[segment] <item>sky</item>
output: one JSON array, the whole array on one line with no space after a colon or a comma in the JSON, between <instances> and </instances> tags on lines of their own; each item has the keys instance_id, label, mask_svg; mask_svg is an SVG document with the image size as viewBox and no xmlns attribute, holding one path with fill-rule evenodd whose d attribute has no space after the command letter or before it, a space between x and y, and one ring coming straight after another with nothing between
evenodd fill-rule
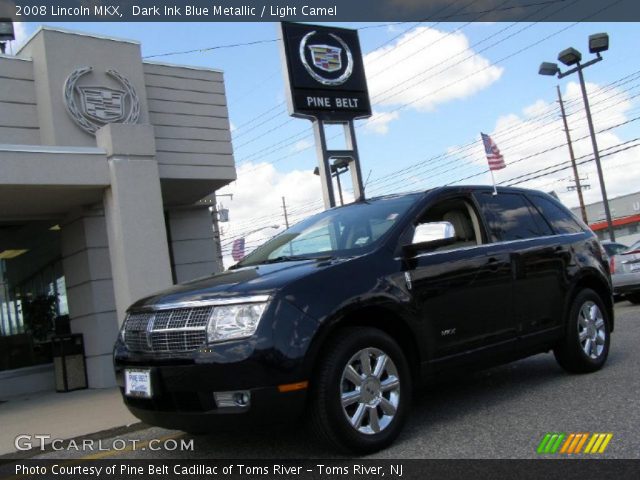
<instances>
[{"instance_id":1,"label":"sky","mask_svg":"<svg viewBox=\"0 0 640 480\"><path fill-rule=\"evenodd\" d=\"M587 204L601 199L577 75L559 79L536 74L541 61L555 61L559 51L571 46L581 50L585 61L592 57L588 52L588 35L604 31L610 35L610 50L603 54L604 60L585 70L609 198L640 190L640 151L638 147L640 106L640 30L637 23L353 23L332 25L358 29L374 113L370 119L356 121L357 140L368 197L458 183L489 184L491 180L480 140L480 132L491 134L504 156L508 167L495 173L496 181L556 192L564 203L573 208L578 202L576 193L569 190L572 176L570 165L557 99L556 86L560 86L565 101L571 133L583 183L591 186L584 194ZM319 178L312 173L317 163L310 121L290 118L286 109L276 23L76 23L51 25L141 41L142 56L154 61L219 68L224 71L238 180L218 192L230 196L219 196L219 206L229 209L230 222L221 224L225 265L231 265L231 241L243 235L250 249L284 228L282 197L286 200L290 224L323 209ZM17 24L18 43L37 28L37 24ZM344 148L339 128L327 131L333 148ZM206 50L206 48L264 40L254 45ZM342 176L346 200L351 199L349 175ZM156 55L200 49L196 52L160 56Z\"/></svg>"}]
</instances>

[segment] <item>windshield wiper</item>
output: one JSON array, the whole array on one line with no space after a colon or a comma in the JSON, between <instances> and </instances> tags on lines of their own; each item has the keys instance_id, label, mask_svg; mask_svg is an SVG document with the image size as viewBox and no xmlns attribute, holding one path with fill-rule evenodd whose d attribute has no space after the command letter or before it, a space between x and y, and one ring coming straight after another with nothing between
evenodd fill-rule
<instances>
[{"instance_id":1,"label":"windshield wiper","mask_svg":"<svg viewBox=\"0 0 640 480\"><path fill-rule=\"evenodd\" d=\"M290 256L279 256L271 259L267 259L259 263L262 264L267 264L284 262L291 261L317 260L321 260L333 258L332 256L323 256L319 257L311 256L294 256L288 255Z\"/></svg>"}]
</instances>

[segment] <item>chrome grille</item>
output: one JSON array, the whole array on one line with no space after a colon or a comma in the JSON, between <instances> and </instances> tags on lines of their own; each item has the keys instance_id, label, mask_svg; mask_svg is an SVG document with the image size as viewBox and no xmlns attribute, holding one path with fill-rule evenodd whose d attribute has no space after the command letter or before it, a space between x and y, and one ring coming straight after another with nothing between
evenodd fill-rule
<instances>
[{"instance_id":1,"label":"chrome grille","mask_svg":"<svg viewBox=\"0 0 640 480\"><path fill-rule=\"evenodd\" d=\"M206 340L206 329L208 320L213 306L176 309L153 312L131 313L127 317L124 330L124 342L129 350L139 352L186 352L195 350L204 344Z\"/></svg>"}]
</instances>

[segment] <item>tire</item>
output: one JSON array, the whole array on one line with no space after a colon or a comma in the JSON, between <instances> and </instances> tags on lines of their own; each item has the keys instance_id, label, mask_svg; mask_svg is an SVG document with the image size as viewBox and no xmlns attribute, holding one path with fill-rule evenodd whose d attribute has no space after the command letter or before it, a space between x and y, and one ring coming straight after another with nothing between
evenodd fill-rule
<instances>
[{"instance_id":1,"label":"tire","mask_svg":"<svg viewBox=\"0 0 640 480\"><path fill-rule=\"evenodd\" d=\"M566 334L554 350L555 357L562 368L571 373L589 373L599 370L604 364L608 356L610 344L610 320L609 315L599 295L591 289L584 289L577 294L572 303L566 325Z\"/></svg>"},{"instance_id":2,"label":"tire","mask_svg":"<svg viewBox=\"0 0 640 480\"><path fill-rule=\"evenodd\" d=\"M327 345L312 385L309 417L312 428L317 435L332 447L343 452L362 454L373 453L390 445L400 433L410 408L412 393L411 377L406 358L396 341L384 332L373 328L357 327L344 329ZM375 373L380 368L380 375ZM346 404L343 408L342 398ZM367 359L370 366L366 367Z\"/></svg>"},{"instance_id":3,"label":"tire","mask_svg":"<svg viewBox=\"0 0 640 480\"><path fill-rule=\"evenodd\" d=\"M640 293L635 293L631 294L627 294L624 298L633 304L640 304Z\"/></svg>"}]
</instances>

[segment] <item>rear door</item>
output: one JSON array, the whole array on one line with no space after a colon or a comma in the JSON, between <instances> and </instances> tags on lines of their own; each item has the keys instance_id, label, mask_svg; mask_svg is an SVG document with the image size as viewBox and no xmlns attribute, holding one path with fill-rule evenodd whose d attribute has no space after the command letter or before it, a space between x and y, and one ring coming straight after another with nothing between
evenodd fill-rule
<instances>
[{"instance_id":1,"label":"rear door","mask_svg":"<svg viewBox=\"0 0 640 480\"><path fill-rule=\"evenodd\" d=\"M531 204L523 194L517 192L501 193L494 195L491 191L475 194L488 227L493 249L489 250L488 255L509 255L513 288L513 313L503 328L510 328L518 337L551 328L562 311L564 295L562 287L564 270L563 263L564 247L542 216Z\"/></svg>"}]
</instances>

